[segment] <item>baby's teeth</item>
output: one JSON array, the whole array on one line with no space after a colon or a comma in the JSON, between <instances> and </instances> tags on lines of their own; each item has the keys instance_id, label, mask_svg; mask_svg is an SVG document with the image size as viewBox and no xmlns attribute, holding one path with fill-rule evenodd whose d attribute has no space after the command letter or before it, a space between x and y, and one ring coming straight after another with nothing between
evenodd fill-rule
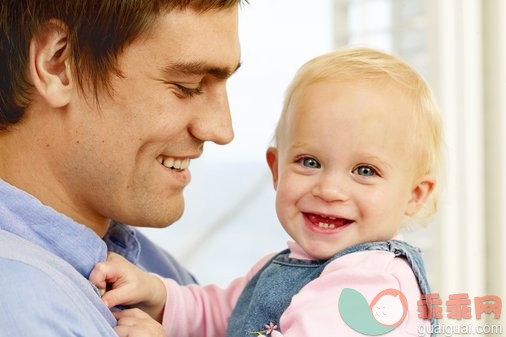
<instances>
[{"instance_id":1,"label":"baby's teeth","mask_svg":"<svg viewBox=\"0 0 506 337\"><path fill-rule=\"evenodd\" d=\"M333 229L335 228L335 225L333 224L331 224L320 222L319 221L318 226L319 228L328 229L328 228Z\"/></svg>"}]
</instances>

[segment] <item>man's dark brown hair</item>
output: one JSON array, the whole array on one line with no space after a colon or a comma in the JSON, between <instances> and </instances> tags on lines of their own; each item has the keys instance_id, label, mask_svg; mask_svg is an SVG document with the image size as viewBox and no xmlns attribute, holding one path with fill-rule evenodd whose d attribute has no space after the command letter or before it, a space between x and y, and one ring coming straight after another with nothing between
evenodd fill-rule
<instances>
[{"instance_id":1,"label":"man's dark brown hair","mask_svg":"<svg viewBox=\"0 0 506 337\"><path fill-rule=\"evenodd\" d=\"M66 45L69 49L72 61L72 70L79 86L82 90L85 82L96 95L99 90L108 89L111 74L120 75L116 63L118 56L126 46L152 27L157 16L168 11L189 8L202 12L233 7L247 2L247 0L1 0L0 5L0 130L4 129L20 120L30 103L31 91L33 87L28 77L28 58L30 42L43 29L62 29L67 37Z\"/></svg>"}]
</instances>

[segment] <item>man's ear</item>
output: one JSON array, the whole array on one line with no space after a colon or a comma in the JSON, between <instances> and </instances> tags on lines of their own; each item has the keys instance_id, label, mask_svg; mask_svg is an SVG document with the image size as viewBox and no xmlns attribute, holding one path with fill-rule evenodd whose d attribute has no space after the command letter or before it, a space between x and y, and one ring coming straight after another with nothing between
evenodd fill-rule
<instances>
[{"instance_id":1,"label":"man's ear","mask_svg":"<svg viewBox=\"0 0 506 337\"><path fill-rule=\"evenodd\" d=\"M416 214L423 206L433 191L435 187L436 183L434 178L430 175L425 175L418 179L418 180L413 187L411 193L411 198L408 203L405 211L405 215L412 216Z\"/></svg>"},{"instance_id":2,"label":"man's ear","mask_svg":"<svg viewBox=\"0 0 506 337\"><path fill-rule=\"evenodd\" d=\"M273 147L269 147L266 153L266 157L267 163L270 169L272 174L273 184L275 190L277 189L278 179L278 153L277 148Z\"/></svg>"},{"instance_id":3,"label":"man's ear","mask_svg":"<svg viewBox=\"0 0 506 337\"><path fill-rule=\"evenodd\" d=\"M68 104L70 99L72 84L70 61L70 47L68 43L68 38L67 27L62 21L52 19L45 23L37 34L32 39L30 43L29 54L29 69L32 82L40 96L42 96L50 106L57 108L62 107Z\"/></svg>"}]
</instances>

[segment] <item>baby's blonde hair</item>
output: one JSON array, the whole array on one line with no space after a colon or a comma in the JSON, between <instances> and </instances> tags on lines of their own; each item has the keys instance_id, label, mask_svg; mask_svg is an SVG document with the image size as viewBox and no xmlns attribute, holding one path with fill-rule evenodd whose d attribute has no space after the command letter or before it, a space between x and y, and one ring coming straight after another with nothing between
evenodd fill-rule
<instances>
[{"instance_id":1,"label":"baby's blonde hair","mask_svg":"<svg viewBox=\"0 0 506 337\"><path fill-rule=\"evenodd\" d=\"M440 173L443 132L440 112L434 96L431 89L422 76L403 60L390 54L369 48L346 48L322 55L311 60L304 64L297 72L286 92L283 109L275 131L274 142L278 143L290 102L295 92L315 83L330 80L345 80L352 81L359 80L388 81L395 85L412 98L413 104L413 111L406 111L413 114L413 119L411 136L418 152L419 172L420 176L430 174L438 181ZM424 208L417 214L416 219L423 224L433 214L437 211L438 197L437 185L435 189L425 204Z\"/></svg>"}]
</instances>

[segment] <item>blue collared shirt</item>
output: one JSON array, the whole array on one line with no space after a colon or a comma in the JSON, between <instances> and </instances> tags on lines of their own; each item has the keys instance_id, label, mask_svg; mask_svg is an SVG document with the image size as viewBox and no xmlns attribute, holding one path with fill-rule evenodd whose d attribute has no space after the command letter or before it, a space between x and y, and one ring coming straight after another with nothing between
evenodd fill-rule
<instances>
[{"instance_id":1,"label":"blue collared shirt","mask_svg":"<svg viewBox=\"0 0 506 337\"><path fill-rule=\"evenodd\" d=\"M109 310L102 302L96 288L88 281L88 277L95 264L106 259L107 251L117 252L146 271L154 272L173 279L182 284L194 283L195 279L167 253L156 246L137 230L123 224L113 223L103 240L87 227L43 204L37 199L0 179L0 337L31 336L76 336L99 337L116 336L113 327L117 324Z\"/></svg>"}]
</instances>

